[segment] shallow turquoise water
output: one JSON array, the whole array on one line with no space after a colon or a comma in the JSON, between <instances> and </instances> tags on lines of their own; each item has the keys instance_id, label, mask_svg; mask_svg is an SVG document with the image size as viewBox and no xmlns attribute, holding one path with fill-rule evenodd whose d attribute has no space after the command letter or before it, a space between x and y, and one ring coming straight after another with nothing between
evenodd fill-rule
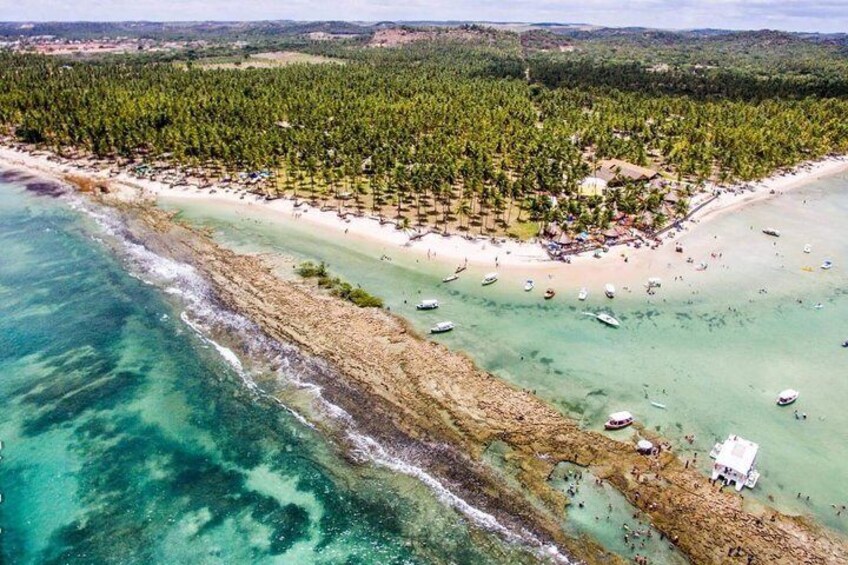
<instances>
[{"instance_id":1,"label":"shallow turquoise water","mask_svg":"<svg viewBox=\"0 0 848 565\"><path fill-rule=\"evenodd\" d=\"M520 561L529 555L470 524L462 515L442 503L419 480L370 464L354 465L316 431L247 386L210 343L191 331L180 319L181 302L127 273L128 264L99 242L103 231L85 216L70 209L67 202L27 193L18 184L0 184L0 438L3 442L0 485L4 500L0 506L0 563L399 563Z\"/></svg>"},{"instance_id":2,"label":"shallow turquoise water","mask_svg":"<svg viewBox=\"0 0 848 565\"><path fill-rule=\"evenodd\" d=\"M686 290L666 293L666 288L655 297L623 293L612 303L596 294L583 305L570 296L546 302L503 284L480 288L479 273L472 269L449 287L440 283L446 269L397 250L344 238L331 240L297 222L270 222L266 216L188 201L172 202L191 220L214 227L222 240L244 251L272 251L297 258L327 261L332 271L384 298L387 305L424 331L436 321L452 319L458 330L436 338L468 353L489 370L543 397L590 428L599 429L609 412L630 409L645 426L668 437L684 452L696 451L706 473L711 445L733 433L760 443L759 468L762 474L758 487L744 496L775 503L784 510L810 515L838 531L848 531L848 515L837 516L831 505L848 504L848 353L838 345L848 337L848 243L843 227L848 216L848 177L842 175L813 183L781 197L714 220L708 228L727 254L744 259L726 272L716 265L705 275L711 284L679 283ZM620 330L609 330L581 313L584 309L609 308L624 324ZM790 409L779 409L773 404L778 392L788 387L801 390L801 399ZM421 298L438 298L443 306L435 312L415 312L414 304ZM777 241L761 236L752 226L779 226L786 233ZM801 266L818 264L824 255L837 262L831 271L802 272ZM802 255L803 243L812 243L815 255ZM809 415L805 422L794 419L794 408ZM682 439L687 433L697 436L692 447ZM668 406L665 410L652 407L651 400ZM378 260L385 252L393 257L392 262ZM822 310L811 308L814 302L822 302ZM633 432L616 432L623 439Z\"/></svg>"}]
</instances>

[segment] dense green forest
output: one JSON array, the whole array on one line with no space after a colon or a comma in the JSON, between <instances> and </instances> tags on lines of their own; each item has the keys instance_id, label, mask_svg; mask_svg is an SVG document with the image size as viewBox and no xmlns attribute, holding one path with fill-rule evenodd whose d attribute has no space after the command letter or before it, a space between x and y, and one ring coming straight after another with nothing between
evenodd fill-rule
<instances>
[{"instance_id":1,"label":"dense green forest","mask_svg":"<svg viewBox=\"0 0 848 565\"><path fill-rule=\"evenodd\" d=\"M486 41L476 45L444 38L387 49L367 48L361 40L305 43L300 50L345 59L346 65L297 65L268 69L205 70L189 60L181 66L133 56L90 62L68 62L34 55L0 54L0 124L20 140L53 148L79 147L99 156L117 156L151 160L164 157L175 163L234 171L268 170L277 176L276 190L317 200L343 196L382 215L390 206L399 218L414 210L419 219L430 214L433 222L492 230L522 219L568 220L571 231L607 226L617 212L634 215L660 208L662 190L630 182L602 197L576 198L579 184L601 158L617 158L663 171L669 179L686 180L685 192L704 182L754 179L809 159L848 150L848 91L837 54L813 68L730 66L699 71L680 64L658 73L636 60L597 61L591 55L527 50L515 34L486 31ZM550 195L561 198L552 207Z\"/></svg>"}]
</instances>

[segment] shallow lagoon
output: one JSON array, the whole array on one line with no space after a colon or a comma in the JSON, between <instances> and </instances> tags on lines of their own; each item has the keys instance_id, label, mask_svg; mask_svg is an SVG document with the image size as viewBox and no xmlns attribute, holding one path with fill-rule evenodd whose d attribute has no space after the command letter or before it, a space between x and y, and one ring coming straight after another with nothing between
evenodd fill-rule
<instances>
[{"instance_id":1,"label":"shallow lagoon","mask_svg":"<svg viewBox=\"0 0 848 565\"><path fill-rule=\"evenodd\" d=\"M848 215L848 177L842 175L818 181L767 201L716 218L680 238L688 248L713 248L723 258L695 257L710 262L709 270L698 274L691 266L675 265L656 274L664 277L664 288L650 298L634 285L609 302L596 287L585 304L575 300L580 281L569 279L567 266L552 280L561 292L550 302L541 301L541 282L532 294L522 292L519 280L504 279L489 288L478 285L485 269L471 268L450 286L440 282L448 267L403 251L354 239L322 237L296 221L271 221L264 215L184 200L170 202L190 220L215 228L220 239L242 250L273 253L297 259L325 260L334 272L385 298L387 305L425 331L436 321L451 319L458 329L437 339L466 352L505 379L532 390L590 428L599 429L609 412L630 409L644 426L667 436L681 451L697 450L706 473L711 445L733 432L760 444L760 484L744 496L774 503L786 511L809 514L836 530L848 532L848 513L837 516L831 505L848 504L848 378L846 350L838 346L848 337L848 244L843 227ZM620 330L609 330L582 312L609 310L624 323ZM774 402L779 391L792 387L801 391L801 399L791 408L777 408ZM421 298L439 298L443 307L433 312L416 312L414 306ZM784 233L778 240L760 234L760 228L776 226ZM837 264L828 272L816 268L826 256ZM795 420L794 409L808 414L807 420ZM687 433L696 435L693 446L682 440ZM807 256L801 251L808 242L815 252ZM682 280L673 280L680 269L688 269ZM624 430L616 434L625 440L632 432ZM666 405L666 410L652 406L651 401Z\"/></svg>"}]
</instances>

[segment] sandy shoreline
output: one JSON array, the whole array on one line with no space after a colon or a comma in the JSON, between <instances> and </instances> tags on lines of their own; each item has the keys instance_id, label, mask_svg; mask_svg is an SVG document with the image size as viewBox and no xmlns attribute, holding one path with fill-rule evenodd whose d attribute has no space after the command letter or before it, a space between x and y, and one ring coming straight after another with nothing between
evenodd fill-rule
<instances>
[{"instance_id":1,"label":"sandy shoreline","mask_svg":"<svg viewBox=\"0 0 848 565\"><path fill-rule=\"evenodd\" d=\"M330 364L343 379L327 375L323 385L331 401L346 409L369 434L388 442L402 438L430 454L429 470L457 487L462 496L517 527L526 527L589 562L610 561L562 533L560 519L566 500L546 480L555 465L563 460L585 466L619 490L695 563L724 562L729 548L740 544L761 562L848 563L848 551L843 542L802 519L784 516L767 509L751 510L737 495L717 490L699 471L687 468L670 452L653 459L636 454L633 446L584 429L533 395L517 389L478 369L468 358L416 336L402 320L382 311L358 309L346 303L324 296L307 286L281 280L262 257L239 255L216 244L208 235L170 221L170 216L147 204L137 205L140 187L130 181L111 179L120 199L108 195L100 200L124 215L134 237L158 254L191 263L213 286L222 304L252 320L271 338L296 345ZM480 459L484 449L495 440L507 444L521 472L516 478L525 494L497 479ZM40 172L37 167L22 167L32 173L58 178L75 170L63 171L59 165ZM526 493L532 494L537 504L526 504ZM620 265L602 260L595 264ZM443 454L433 446L445 446Z\"/></svg>"},{"instance_id":2,"label":"sandy shoreline","mask_svg":"<svg viewBox=\"0 0 848 565\"><path fill-rule=\"evenodd\" d=\"M540 244L482 237L474 238L458 235L445 236L437 233L420 234L413 230L399 230L390 221L382 224L375 218L348 216L342 219L335 211L324 211L287 199L266 200L262 197L243 190L178 186L172 187L164 183L132 176L124 172L112 177L106 172L92 174L69 162L60 162L0 144L0 165L20 168L60 178L68 174L88 176L109 181L112 186L136 192L139 197L160 198L171 202L200 201L212 205L221 204L282 222L296 221L313 226L320 231L363 240L400 252L412 254L444 263L447 272L459 264L496 269L505 274L530 273L545 274L572 267L558 261L552 261ZM778 173L760 181L718 188L721 193L682 224L685 231L691 231L715 218L777 195L820 178L848 170L848 156L832 156L820 160L802 164L788 172ZM615 258L627 255L630 270L636 269L646 261L642 258L656 252L645 246L639 249L625 245L615 245L600 259L592 258L590 251L573 257L573 262L580 265L588 263L594 268L602 263L615 262ZM648 269L639 271L640 279L652 276ZM662 238L665 242L676 234L672 230ZM670 247L667 243L659 249Z\"/></svg>"}]
</instances>

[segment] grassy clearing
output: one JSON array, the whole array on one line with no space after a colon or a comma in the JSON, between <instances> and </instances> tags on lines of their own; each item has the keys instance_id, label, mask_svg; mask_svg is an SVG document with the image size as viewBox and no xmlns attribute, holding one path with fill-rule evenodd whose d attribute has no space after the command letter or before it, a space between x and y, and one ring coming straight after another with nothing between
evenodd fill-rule
<instances>
[{"instance_id":1,"label":"grassy clearing","mask_svg":"<svg viewBox=\"0 0 848 565\"><path fill-rule=\"evenodd\" d=\"M327 270L325 263L316 264L310 261L304 261L296 269L297 274L306 279L316 279L318 286L329 290L331 294L350 302L361 308L371 307L376 308L380 308L384 305L382 299L371 294L361 288L353 286L337 277L332 277Z\"/></svg>"}]
</instances>

